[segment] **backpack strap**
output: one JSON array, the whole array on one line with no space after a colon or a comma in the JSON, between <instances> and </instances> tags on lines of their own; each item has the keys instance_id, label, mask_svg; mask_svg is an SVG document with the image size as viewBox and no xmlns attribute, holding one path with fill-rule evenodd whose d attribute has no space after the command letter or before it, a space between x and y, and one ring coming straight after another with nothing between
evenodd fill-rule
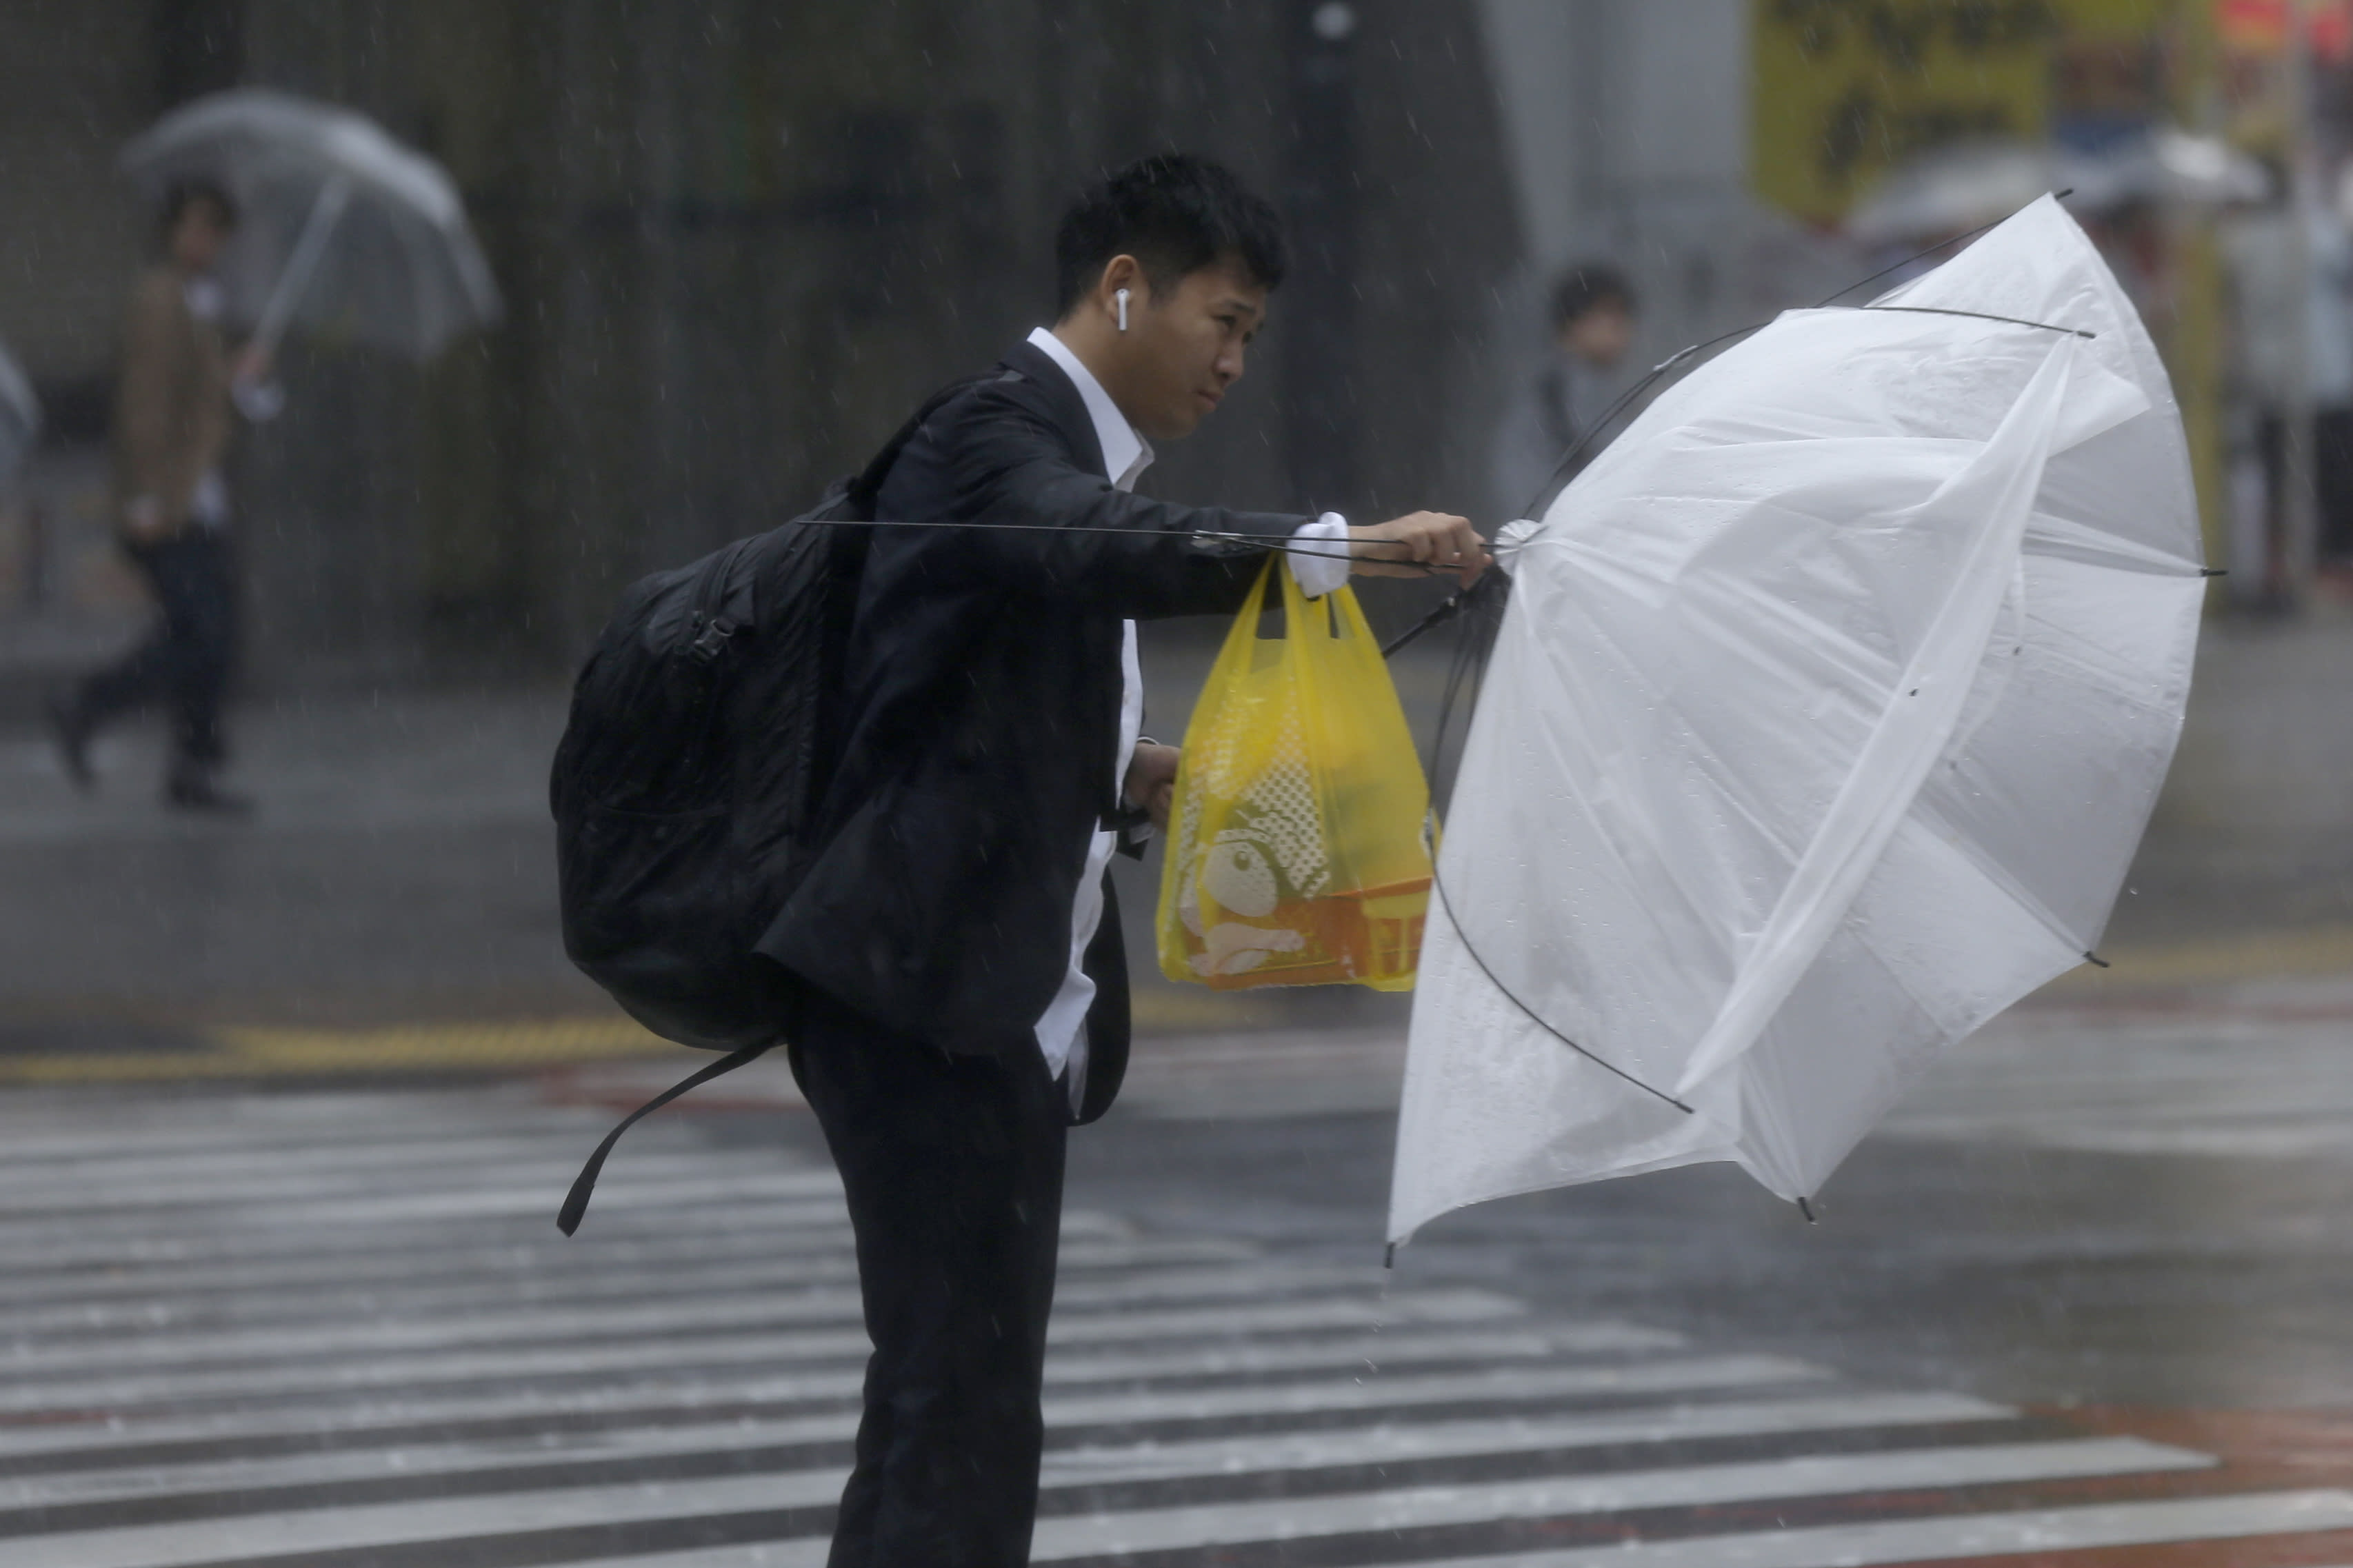
<instances>
[{"instance_id":1,"label":"backpack strap","mask_svg":"<svg viewBox=\"0 0 2353 1568\"><path fill-rule=\"evenodd\" d=\"M567 1237L574 1235L580 1225L605 1162L621 1136L640 1119L702 1085L749 1063L770 1049L775 1041L742 1047L701 1068L638 1109L616 1125L592 1154L574 1182L559 1211L557 1221L560 1231Z\"/></svg>"},{"instance_id":2,"label":"backpack strap","mask_svg":"<svg viewBox=\"0 0 2353 1568\"><path fill-rule=\"evenodd\" d=\"M860 511L870 517L880 491L901 452L934 414L963 393L986 383L1002 379L1010 373L1001 369L956 380L934 393L903 424L849 483L849 494Z\"/></svg>"}]
</instances>

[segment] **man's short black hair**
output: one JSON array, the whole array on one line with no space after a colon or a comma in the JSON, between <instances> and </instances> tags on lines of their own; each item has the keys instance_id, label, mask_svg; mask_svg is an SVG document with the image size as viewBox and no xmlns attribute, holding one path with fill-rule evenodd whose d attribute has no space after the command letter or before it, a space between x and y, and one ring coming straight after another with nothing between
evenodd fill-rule
<instances>
[{"instance_id":1,"label":"man's short black hair","mask_svg":"<svg viewBox=\"0 0 2353 1568\"><path fill-rule=\"evenodd\" d=\"M1090 187L1063 216L1056 237L1057 318L1067 317L1100 279L1103 268L1119 254L1134 255L1155 293L1228 256L1236 258L1254 281L1271 291L1280 285L1288 265L1280 219L1272 207L1220 164L1187 154L1166 153L1136 160Z\"/></svg>"},{"instance_id":2,"label":"man's short black hair","mask_svg":"<svg viewBox=\"0 0 2353 1568\"><path fill-rule=\"evenodd\" d=\"M1637 307L1636 296L1624 276L1616 268L1602 263L1578 263L1566 269L1556 281L1552 296L1552 324L1556 332L1564 331L1595 309L1612 307L1632 313Z\"/></svg>"},{"instance_id":3,"label":"man's short black hair","mask_svg":"<svg viewBox=\"0 0 2353 1568\"><path fill-rule=\"evenodd\" d=\"M209 205L219 226L227 231L237 227L239 214L236 202L225 187L211 179L192 175L174 180L164 190L160 210L162 232L169 237L190 208L199 205Z\"/></svg>"}]
</instances>

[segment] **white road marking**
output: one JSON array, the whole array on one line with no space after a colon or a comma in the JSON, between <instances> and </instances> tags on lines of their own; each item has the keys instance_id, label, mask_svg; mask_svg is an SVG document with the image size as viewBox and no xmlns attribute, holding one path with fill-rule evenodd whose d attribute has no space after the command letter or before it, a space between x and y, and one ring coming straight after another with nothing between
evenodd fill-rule
<instances>
[{"instance_id":1,"label":"white road marking","mask_svg":"<svg viewBox=\"0 0 2353 1568\"><path fill-rule=\"evenodd\" d=\"M1596 1446L2002 1420L2015 1416L2012 1410L1957 1394L1898 1393L1691 1405L1586 1415L1399 1424L1049 1451L1041 1484L1050 1488L1245 1473L1252 1474ZM185 1498L265 1489L711 1454L818 1442L846 1442L855 1431L855 1415L842 1413L787 1419L742 1419L715 1424L553 1432L535 1441L424 1443L234 1460L35 1474L0 1481L0 1509L53 1507L127 1499Z\"/></svg>"},{"instance_id":2,"label":"white road marking","mask_svg":"<svg viewBox=\"0 0 2353 1568\"><path fill-rule=\"evenodd\" d=\"M1397 1369L1431 1362L1535 1361L1552 1349L1539 1333L1482 1331L1474 1334L1393 1335L1287 1345L1251 1344L1050 1359L1046 1373L1048 1421L1054 1426L1134 1425L1253 1415L1295 1415L1484 1402L1535 1403L1561 1398L1671 1395L1818 1381L1827 1374L1803 1363L1761 1356L1716 1356L1651 1363L1636 1375L1610 1369L1531 1365L1409 1375L1393 1372L1217 1388L1106 1388L1149 1379L1231 1375L1278 1375L1345 1367ZM9 1456L104 1451L134 1445L297 1435L352 1434L423 1425L581 1415L622 1419L636 1412L691 1409L712 1405L781 1406L856 1399L863 1373L853 1365L832 1370L752 1377L732 1384L614 1384L556 1395L513 1390L437 1399L411 1397L320 1411L234 1412L210 1416L121 1419L0 1429L0 1460Z\"/></svg>"},{"instance_id":3,"label":"white road marking","mask_svg":"<svg viewBox=\"0 0 2353 1568\"><path fill-rule=\"evenodd\" d=\"M863 1323L860 1299L854 1284L798 1289L788 1267L765 1271L767 1289L744 1289L741 1279L719 1288L627 1304L476 1301L457 1321L419 1314L310 1324L289 1321L260 1326L139 1324L140 1338L126 1343L111 1335L20 1341L0 1357L0 1379L16 1367L32 1368L44 1377L69 1370L169 1366L188 1370L219 1363L447 1351L465 1346L516 1342L540 1343L672 1331L684 1334L810 1324L857 1326ZM1361 1284L1355 1271L1265 1267L1251 1269L1133 1274L1110 1281L1081 1281L1056 1294L1057 1321L1070 1323L1064 1333L1089 1331L1089 1313L1176 1302L1205 1302L1246 1296L1252 1303L1230 1309L1227 1321L1242 1332L1284 1309L1282 1299ZM1657 1334L1620 1328L1609 1348L1630 1349L1673 1342ZM1496 1316L1515 1315L1517 1305L1496 1299Z\"/></svg>"},{"instance_id":4,"label":"white road marking","mask_svg":"<svg viewBox=\"0 0 2353 1568\"><path fill-rule=\"evenodd\" d=\"M1276 1500L1040 1520L1033 1544L1032 1562L1157 1550L1675 1506L1704 1506L1754 1500L2203 1468L2214 1463L2208 1456L2130 1438L2089 1438L2047 1442L1817 1456L1591 1476L1407 1489L1377 1493Z\"/></svg>"},{"instance_id":5,"label":"white road marking","mask_svg":"<svg viewBox=\"0 0 2353 1568\"><path fill-rule=\"evenodd\" d=\"M1879 1568L1891 1564L2327 1531L2353 1528L2353 1490L2311 1490L2190 1498L2032 1510L1954 1515L1806 1528L1767 1533L1711 1536L1402 1564L1397 1568ZM730 1568L715 1554L707 1563L654 1558L599 1561L605 1568ZM745 1568L757 1560L737 1560Z\"/></svg>"},{"instance_id":6,"label":"white road marking","mask_svg":"<svg viewBox=\"0 0 2353 1568\"><path fill-rule=\"evenodd\" d=\"M57 1379L45 1374L0 1380L0 1412L142 1405L215 1396L249 1397L469 1379L507 1383L542 1375L570 1377L626 1368L664 1364L708 1364L746 1359L756 1343L761 1359L786 1362L861 1357L871 1346L853 1316L840 1328L779 1334L688 1336L575 1347L504 1348L451 1353L434 1349L381 1353L369 1360L342 1360ZM1050 1329L1050 1343L1072 1345L1252 1333L1376 1330L1391 1323L1493 1323L1519 1315L1518 1304L1481 1291L1437 1291L1397 1295L1384 1301L1341 1296L1245 1307L1229 1305L1056 1317ZM42 1367L39 1349L22 1346L16 1364Z\"/></svg>"},{"instance_id":7,"label":"white road marking","mask_svg":"<svg viewBox=\"0 0 2353 1568\"><path fill-rule=\"evenodd\" d=\"M1446 1524L1919 1487L1939 1487L2202 1468L2207 1457L2129 1438L2095 1438L2039 1444L1991 1445L1690 1467L1600 1476L1433 1487L1040 1520L1031 1561ZM840 1471L810 1472L539 1490L406 1503L357 1505L59 1533L35 1539L0 1540L0 1568L153 1568L307 1552L343 1551L474 1535L759 1512L830 1503L839 1495Z\"/></svg>"}]
</instances>

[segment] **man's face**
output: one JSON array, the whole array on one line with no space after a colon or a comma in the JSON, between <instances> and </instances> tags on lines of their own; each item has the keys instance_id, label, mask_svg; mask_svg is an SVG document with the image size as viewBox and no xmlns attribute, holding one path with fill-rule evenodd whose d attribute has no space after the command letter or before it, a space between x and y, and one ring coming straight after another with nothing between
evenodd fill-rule
<instances>
[{"instance_id":1,"label":"man's face","mask_svg":"<svg viewBox=\"0 0 2353 1568\"><path fill-rule=\"evenodd\" d=\"M1631 312L1621 303L1605 300L1586 310L1563 329L1560 339L1562 349L1580 360L1604 369L1615 365L1630 349L1635 331Z\"/></svg>"},{"instance_id":2,"label":"man's face","mask_svg":"<svg viewBox=\"0 0 2353 1568\"><path fill-rule=\"evenodd\" d=\"M1182 438L1196 428L1244 372L1246 348L1264 321L1268 292L1237 262L1228 260L1187 274L1167 289L1156 292L1140 273L1131 289L1128 332L1119 335L1120 372L1116 400L1135 427L1154 440Z\"/></svg>"},{"instance_id":3,"label":"man's face","mask_svg":"<svg viewBox=\"0 0 2353 1568\"><path fill-rule=\"evenodd\" d=\"M188 202L171 228L167 248L174 264L185 272L196 273L208 272L218 259L228 235L228 225L214 202L200 199Z\"/></svg>"}]
</instances>

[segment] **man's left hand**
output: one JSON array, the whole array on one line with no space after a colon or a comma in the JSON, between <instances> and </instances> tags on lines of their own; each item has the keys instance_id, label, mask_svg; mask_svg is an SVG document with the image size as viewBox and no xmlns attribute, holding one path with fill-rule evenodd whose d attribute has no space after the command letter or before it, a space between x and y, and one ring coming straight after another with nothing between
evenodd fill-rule
<instances>
[{"instance_id":1,"label":"man's left hand","mask_svg":"<svg viewBox=\"0 0 2353 1568\"><path fill-rule=\"evenodd\" d=\"M1181 748L1142 741L1136 746L1126 774L1124 795L1129 806L1146 808L1155 827L1163 831L1167 829Z\"/></svg>"}]
</instances>

